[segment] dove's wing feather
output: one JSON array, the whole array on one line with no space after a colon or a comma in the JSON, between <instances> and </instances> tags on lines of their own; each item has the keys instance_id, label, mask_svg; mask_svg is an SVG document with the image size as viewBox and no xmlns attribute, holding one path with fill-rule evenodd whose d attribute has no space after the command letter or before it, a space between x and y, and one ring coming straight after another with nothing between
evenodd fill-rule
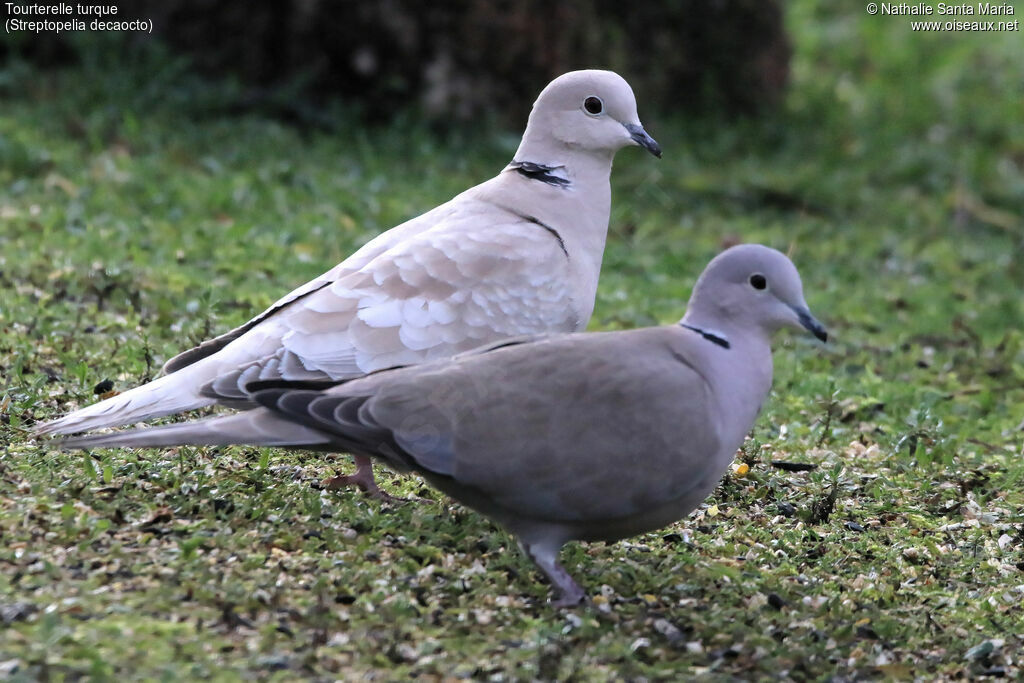
<instances>
[{"instance_id":1,"label":"dove's wing feather","mask_svg":"<svg viewBox=\"0 0 1024 683\"><path fill-rule=\"evenodd\" d=\"M470 360L450 377L422 373L419 381L409 382L396 389L385 388L369 404L368 413L400 434L417 429L422 433L436 434L438 444L451 443L450 459L441 472L451 476L456 485L516 515L566 521L626 519L697 491L698 502L722 473L711 464L723 445L712 389L672 344L678 337L674 328L656 328L615 334L557 337L535 345L512 347ZM658 476L631 476L639 461ZM438 454L428 449L434 462ZM436 396L443 396L438 410Z\"/></svg>"},{"instance_id":2,"label":"dove's wing feather","mask_svg":"<svg viewBox=\"0 0 1024 683\"><path fill-rule=\"evenodd\" d=\"M251 410L225 416L147 428L80 436L63 439L59 442L62 448L77 449L128 447L167 447L185 445L221 445L244 444L268 446L286 446L317 450L329 446L332 440L330 435L311 429L270 411L260 410Z\"/></svg>"},{"instance_id":3,"label":"dove's wing feather","mask_svg":"<svg viewBox=\"0 0 1024 683\"><path fill-rule=\"evenodd\" d=\"M246 399L245 384L255 381L288 380L296 381L343 380L385 368L449 357L492 341L516 335L575 330L584 322L573 306L565 255L554 236L530 222L480 203L455 213L435 227L398 244L365 264L359 272L351 273L295 302L223 350L226 357L238 350L236 363L203 387L202 395L240 407ZM280 343L263 357L246 359L242 356L260 334ZM490 220L487 229L481 229L480 222Z\"/></svg>"},{"instance_id":4,"label":"dove's wing feather","mask_svg":"<svg viewBox=\"0 0 1024 683\"><path fill-rule=\"evenodd\" d=\"M321 275L286 294L261 313L237 328L180 353L167 361L163 368L164 374L170 374L218 352L230 343L295 302L349 274L354 273L371 260L405 238L427 229L458 209L461 194L448 202L382 233L368 242L342 262Z\"/></svg>"}]
</instances>

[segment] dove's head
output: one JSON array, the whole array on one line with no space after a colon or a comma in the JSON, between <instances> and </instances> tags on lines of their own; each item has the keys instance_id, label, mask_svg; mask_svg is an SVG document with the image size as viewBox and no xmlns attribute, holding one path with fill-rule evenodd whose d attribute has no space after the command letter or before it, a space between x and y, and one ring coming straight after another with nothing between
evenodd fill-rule
<instances>
[{"instance_id":1,"label":"dove's head","mask_svg":"<svg viewBox=\"0 0 1024 683\"><path fill-rule=\"evenodd\" d=\"M709 263L696 284L683 322L715 329L744 330L757 329L768 335L781 328L805 329L822 341L827 341L827 334L823 325L811 314L804 297L801 279L795 266L786 255L774 249L756 244L746 244L733 247L721 253Z\"/></svg>"},{"instance_id":2,"label":"dove's head","mask_svg":"<svg viewBox=\"0 0 1024 683\"><path fill-rule=\"evenodd\" d=\"M564 163L559 157L567 147L573 150L593 153L609 158L619 149L628 145L639 145L657 157L661 157L660 146L644 129L638 117L636 101L632 89L624 79L614 72L601 70L583 70L566 73L553 80L539 95L533 106L522 142L516 156L516 160L553 165Z\"/></svg>"}]
</instances>

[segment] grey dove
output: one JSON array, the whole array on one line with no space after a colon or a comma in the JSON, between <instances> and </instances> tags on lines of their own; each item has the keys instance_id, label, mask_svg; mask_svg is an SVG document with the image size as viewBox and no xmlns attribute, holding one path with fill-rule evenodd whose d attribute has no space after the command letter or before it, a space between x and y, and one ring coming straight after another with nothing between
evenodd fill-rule
<instances>
[{"instance_id":1,"label":"grey dove","mask_svg":"<svg viewBox=\"0 0 1024 683\"><path fill-rule=\"evenodd\" d=\"M566 73L549 83L535 102L517 153L498 176L462 193L450 201L376 237L336 267L290 293L244 325L171 358L159 379L39 426L38 434L68 434L133 423L216 404L247 410L257 405L244 387L254 381L340 381L389 367L448 357L486 343L516 335L584 330L592 313L609 220L611 166L616 150L637 144L660 158L661 150L640 124L633 92L627 82L614 72L590 70ZM356 475L335 478L333 484L354 483L380 496L369 460L358 456Z\"/></svg>"},{"instance_id":2,"label":"grey dove","mask_svg":"<svg viewBox=\"0 0 1024 683\"><path fill-rule=\"evenodd\" d=\"M318 390L303 382L255 382L246 389L262 409L196 422L67 440L64 448L241 444L349 451L382 460L397 470L417 472L435 487L507 528L558 591L556 605L573 605L584 599L584 591L557 562L561 547L570 540L617 540L668 525L692 511L713 489L752 426L772 384L771 338L780 327L805 328L824 342L827 333L807 309L798 272L786 255L761 245L741 245L723 252L710 263L696 284L684 319L676 325L617 332L563 334L532 340L505 341L446 360L382 372Z\"/></svg>"}]
</instances>

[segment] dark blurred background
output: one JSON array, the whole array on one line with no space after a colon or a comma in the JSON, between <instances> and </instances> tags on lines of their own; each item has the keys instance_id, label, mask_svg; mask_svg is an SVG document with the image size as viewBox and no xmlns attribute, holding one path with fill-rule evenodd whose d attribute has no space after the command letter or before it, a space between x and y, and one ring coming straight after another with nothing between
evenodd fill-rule
<instances>
[{"instance_id":1,"label":"dark blurred background","mask_svg":"<svg viewBox=\"0 0 1024 683\"><path fill-rule=\"evenodd\" d=\"M235 106L260 109L283 118L315 119L315 103L337 98L361 111L367 119L387 121L411 109L436 121L491 115L506 122L522 121L541 85L566 70L603 67L627 74L633 87L644 94L644 110L731 115L755 113L779 103L788 78L791 48L784 29L782 11L778 0L671 0L659 2L623 2L619 0L448 0L441 2L394 0L371 2L315 0L251 0L245 3L216 0L137 0L118 3L117 19L152 19L153 36L128 33L14 34L5 37L0 57L15 56L44 67L71 64L104 50L124 60L130 43L160 41L200 72L237 79L243 94Z\"/></svg>"}]
</instances>

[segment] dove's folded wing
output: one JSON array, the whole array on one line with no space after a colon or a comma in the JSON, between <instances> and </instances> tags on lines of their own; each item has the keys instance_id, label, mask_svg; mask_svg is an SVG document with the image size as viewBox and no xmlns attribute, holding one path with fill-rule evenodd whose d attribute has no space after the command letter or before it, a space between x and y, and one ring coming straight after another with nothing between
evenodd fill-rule
<instances>
[{"instance_id":1,"label":"dove's folded wing","mask_svg":"<svg viewBox=\"0 0 1024 683\"><path fill-rule=\"evenodd\" d=\"M422 362L467 351L497 338L556 331L573 331L583 323L572 307L568 260L558 240L545 228L483 203L472 203L431 228L396 245L373 258L359 269L297 298L224 350L224 359L235 358L235 366L205 386L202 395L243 408L236 402L247 400L245 385L251 382L280 380L303 381L343 380L385 368Z\"/></svg>"},{"instance_id":2,"label":"dove's folded wing","mask_svg":"<svg viewBox=\"0 0 1024 683\"><path fill-rule=\"evenodd\" d=\"M378 235L342 262L316 278L298 287L279 299L261 313L236 328L176 355L166 362L162 369L165 374L170 374L218 352L232 342L297 301L350 274L358 272L365 264L402 240L430 228L450 215L458 212L460 195L452 200Z\"/></svg>"}]
</instances>

